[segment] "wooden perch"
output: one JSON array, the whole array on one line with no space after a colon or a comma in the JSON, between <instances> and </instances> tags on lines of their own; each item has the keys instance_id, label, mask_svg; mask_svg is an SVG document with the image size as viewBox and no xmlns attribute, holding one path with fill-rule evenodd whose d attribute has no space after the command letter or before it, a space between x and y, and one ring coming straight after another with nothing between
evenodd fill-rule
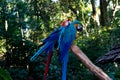
<instances>
[{"instance_id":1,"label":"wooden perch","mask_svg":"<svg viewBox=\"0 0 120 80\"><path fill-rule=\"evenodd\" d=\"M75 55L79 58L84 65L94 74L101 80L113 80L111 78L98 67L94 65L86 55L80 50L78 46L74 45L73 46L72 44L71 49Z\"/></svg>"}]
</instances>

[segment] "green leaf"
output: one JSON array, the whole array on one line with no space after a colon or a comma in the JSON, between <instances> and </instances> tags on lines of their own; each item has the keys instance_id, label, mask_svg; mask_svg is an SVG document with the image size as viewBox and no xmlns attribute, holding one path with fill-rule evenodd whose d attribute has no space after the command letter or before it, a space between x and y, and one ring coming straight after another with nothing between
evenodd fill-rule
<instances>
[{"instance_id":1,"label":"green leaf","mask_svg":"<svg viewBox=\"0 0 120 80\"><path fill-rule=\"evenodd\" d=\"M2 69L1 67L0 72L0 80L12 80L12 79L9 73L6 69Z\"/></svg>"}]
</instances>

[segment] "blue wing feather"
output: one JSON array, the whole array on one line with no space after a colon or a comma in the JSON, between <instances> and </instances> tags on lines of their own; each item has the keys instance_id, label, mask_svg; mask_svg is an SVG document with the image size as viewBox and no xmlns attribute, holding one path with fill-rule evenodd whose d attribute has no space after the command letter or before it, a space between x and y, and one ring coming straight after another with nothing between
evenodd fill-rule
<instances>
[{"instance_id":1,"label":"blue wing feather","mask_svg":"<svg viewBox=\"0 0 120 80\"><path fill-rule=\"evenodd\" d=\"M46 44L44 45L33 55L30 59L30 61L36 60L34 59L38 56L49 47L52 43L53 42L46 42L48 43L44 43Z\"/></svg>"},{"instance_id":2,"label":"blue wing feather","mask_svg":"<svg viewBox=\"0 0 120 80\"><path fill-rule=\"evenodd\" d=\"M57 41L59 38L60 32L61 34L62 29L63 29L65 28L61 26L61 27L58 28L53 31L47 38L43 40L44 43L48 41Z\"/></svg>"},{"instance_id":3,"label":"blue wing feather","mask_svg":"<svg viewBox=\"0 0 120 80\"><path fill-rule=\"evenodd\" d=\"M58 40L61 32L64 27L61 26L61 27L53 31L47 38L43 40L44 45L29 59L32 61L43 52L45 51L46 53L50 50L53 50L54 49L54 45Z\"/></svg>"}]
</instances>

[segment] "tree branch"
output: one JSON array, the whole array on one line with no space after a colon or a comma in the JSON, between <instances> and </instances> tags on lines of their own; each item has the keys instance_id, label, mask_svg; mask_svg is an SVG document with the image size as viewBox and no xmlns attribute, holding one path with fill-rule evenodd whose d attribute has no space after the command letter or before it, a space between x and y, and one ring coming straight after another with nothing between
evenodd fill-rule
<instances>
[{"instance_id":1,"label":"tree branch","mask_svg":"<svg viewBox=\"0 0 120 80\"><path fill-rule=\"evenodd\" d=\"M72 45L71 48L72 51L81 61L89 70L101 80L113 80L111 78L98 67L94 65L84 53L80 50L78 46L74 45Z\"/></svg>"}]
</instances>

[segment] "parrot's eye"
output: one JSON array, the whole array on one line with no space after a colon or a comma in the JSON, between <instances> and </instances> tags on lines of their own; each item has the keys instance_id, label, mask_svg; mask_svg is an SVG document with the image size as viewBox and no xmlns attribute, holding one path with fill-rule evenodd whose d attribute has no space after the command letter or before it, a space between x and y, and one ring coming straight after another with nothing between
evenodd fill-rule
<instances>
[{"instance_id":1,"label":"parrot's eye","mask_svg":"<svg viewBox=\"0 0 120 80\"><path fill-rule=\"evenodd\" d=\"M77 24L76 28L78 32L79 31L82 31L83 30L82 26L83 27L81 24Z\"/></svg>"}]
</instances>

